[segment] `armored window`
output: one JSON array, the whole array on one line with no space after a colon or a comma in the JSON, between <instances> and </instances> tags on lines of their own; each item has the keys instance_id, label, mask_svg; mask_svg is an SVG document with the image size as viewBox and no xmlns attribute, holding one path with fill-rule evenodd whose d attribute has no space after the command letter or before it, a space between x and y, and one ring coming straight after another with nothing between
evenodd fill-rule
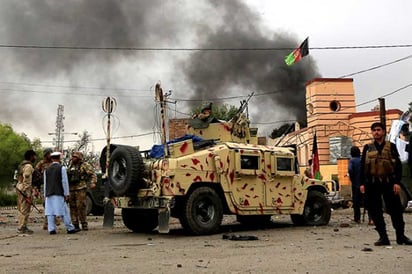
<instances>
[{"instance_id":1,"label":"armored window","mask_svg":"<svg viewBox=\"0 0 412 274\"><path fill-rule=\"evenodd\" d=\"M240 158L241 164L241 169L251 169L255 170L259 168L259 157L257 156L245 155L241 155L241 160Z\"/></svg>"},{"instance_id":2,"label":"armored window","mask_svg":"<svg viewBox=\"0 0 412 274\"><path fill-rule=\"evenodd\" d=\"M278 157L277 159L276 157L276 162L277 170L280 171L293 171L292 160L292 158L284 158Z\"/></svg>"}]
</instances>

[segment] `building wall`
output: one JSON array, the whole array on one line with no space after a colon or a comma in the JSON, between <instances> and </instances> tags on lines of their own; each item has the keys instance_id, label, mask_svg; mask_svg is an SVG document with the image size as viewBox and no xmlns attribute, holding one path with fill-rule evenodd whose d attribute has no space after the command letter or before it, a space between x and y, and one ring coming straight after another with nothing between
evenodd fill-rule
<instances>
[{"instance_id":1,"label":"building wall","mask_svg":"<svg viewBox=\"0 0 412 274\"><path fill-rule=\"evenodd\" d=\"M353 84L353 79L317 78L308 82L306 87L307 127L288 134L279 145L285 145L296 144L298 149L297 153L299 162L302 167L306 167L309 159L311 158L314 135L316 131L319 157L322 172L327 172L326 179L330 179L332 175L328 170L322 170L323 166L330 165L330 146L329 142L331 137L351 137L353 145L361 147L372 139L370 128L371 122L380 121L380 113L379 109L367 112L356 112L355 96ZM390 109L386 111L387 130L389 131L392 120L398 120L403 113L397 109ZM273 145L279 140L268 139L268 144Z\"/></svg>"},{"instance_id":2,"label":"building wall","mask_svg":"<svg viewBox=\"0 0 412 274\"><path fill-rule=\"evenodd\" d=\"M185 135L186 131L186 127L188 119L189 118L181 118L179 119L170 119L169 122L169 139L171 140L182 136Z\"/></svg>"}]
</instances>

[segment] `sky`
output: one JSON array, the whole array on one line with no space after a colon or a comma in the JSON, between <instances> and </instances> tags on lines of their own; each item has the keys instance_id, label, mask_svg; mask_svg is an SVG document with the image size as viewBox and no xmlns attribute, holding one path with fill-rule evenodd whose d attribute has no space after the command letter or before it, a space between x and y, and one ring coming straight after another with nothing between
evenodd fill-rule
<instances>
[{"instance_id":1,"label":"sky","mask_svg":"<svg viewBox=\"0 0 412 274\"><path fill-rule=\"evenodd\" d=\"M334 78L369 69L412 55L412 47L369 48L357 49L323 49L327 47L346 47L412 45L411 1L394 0L390 1L320 1L282 1L260 0L193 1L187 0L166 1L162 0L145 1L85 0L65 1L26 0L2 0L0 7L0 57L2 61L0 68L0 123L10 124L17 133L25 133L30 139L40 138L44 147L51 147L55 130L58 104L64 106L65 148L78 138L70 133L83 133L86 129L93 139L105 139L106 120L101 101L108 96L116 97L117 107L111 117L113 143L124 143L146 149L159 142L159 114L154 99L154 86L160 82L165 93L169 92L168 117L173 118L187 118L193 107L209 102L239 106L239 102L253 92L258 95L250 100L249 108L251 121L259 126L260 135L266 136L285 121L304 119L305 113L305 82L316 77ZM377 98L384 96L387 109L397 108L404 111L412 100L412 86L396 91L411 84L412 57L399 62L353 76L358 111L368 111L378 104ZM295 65L288 67L284 64L284 57L307 37L309 37L310 54ZM96 151L100 151L106 142L95 140L92 147ZM105 49L100 48L116 48L121 50ZM44 48L24 47L39 46Z\"/></svg>"}]
</instances>

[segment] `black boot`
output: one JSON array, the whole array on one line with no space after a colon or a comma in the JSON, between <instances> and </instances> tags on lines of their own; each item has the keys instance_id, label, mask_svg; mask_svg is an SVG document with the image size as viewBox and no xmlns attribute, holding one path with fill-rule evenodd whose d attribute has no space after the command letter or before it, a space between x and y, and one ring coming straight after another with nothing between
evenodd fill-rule
<instances>
[{"instance_id":1,"label":"black boot","mask_svg":"<svg viewBox=\"0 0 412 274\"><path fill-rule=\"evenodd\" d=\"M79 224L73 224L75 228L75 229L79 229L80 231L80 227Z\"/></svg>"},{"instance_id":2,"label":"black boot","mask_svg":"<svg viewBox=\"0 0 412 274\"><path fill-rule=\"evenodd\" d=\"M390 242L387 235L386 231L382 232L378 232L380 237L374 244L376 246L386 246L390 245Z\"/></svg>"},{"instance_id":3,"label":"black boot","mask_svg":"<svg viewBox=\"0 0 412 274\"><path fill-rule=\"evenodd\" d=\"M412 245L412 240L407 237L403 234L401 235L397 235L396 242L397 240L397 244L401 245L405 244L403 245Z\"/></svg>"}]
</instances>

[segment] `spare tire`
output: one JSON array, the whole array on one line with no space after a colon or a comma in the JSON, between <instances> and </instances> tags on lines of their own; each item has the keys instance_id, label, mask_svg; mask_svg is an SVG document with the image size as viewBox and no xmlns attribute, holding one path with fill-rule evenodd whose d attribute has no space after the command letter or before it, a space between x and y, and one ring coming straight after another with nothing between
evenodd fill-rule
<instances>
[{"instance_id":1,"label":"spare tire","mask_svg":"<svg viewBox=\"0 0 412 274\"><path fill-rule=\"evenodd\" d=\"M109 170L109 179L110 185L114 193L118 196L126 195L128 196L132 196L136 194L138 190L144 186L143 173L144 175L144 164L141 156L139 150L133 147L129 146L120 146L115 149L111 155L110 159Z\"/></svg>"}]
</instances>

